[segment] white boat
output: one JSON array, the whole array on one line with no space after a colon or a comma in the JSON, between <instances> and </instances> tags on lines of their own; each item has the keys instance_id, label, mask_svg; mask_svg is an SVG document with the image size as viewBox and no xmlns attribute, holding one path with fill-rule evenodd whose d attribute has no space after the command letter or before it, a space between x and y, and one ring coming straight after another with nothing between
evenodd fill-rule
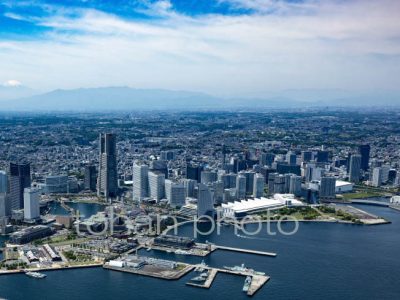
<instances>
[{"instance_id":1,"label":"white boat","mask_svg":"<svg viewBox=\"0 0 400 300\"><path fill-rule=\"evenodd\" d=\"M252 281L252 277L251 276L247 276L244 283L243 287L242 291L243 289L243 292L248 292L250 286Z\"/></svg>"},{"instance_id":2,"label":"white boat","mask_svg":"<svg viewBox=\"0 0 400 300\"><path fill-rule=\"evenodd\" d=\"M190 255L191 253L187 251L179 249L178 248L175 252L175 254L182 255Z\"/></svg>"},{"instance_id":3,"label":"white boat","mask_svg":"<svg viewBox=\"0 0 400 300\"><path fill-rule=\"evenodd\" d=\"M42 279L46 277L47 277L47 275L42 273L36 272L26 272L25 274L30 277L38 279Z\"/></svg>"}]
</instances>

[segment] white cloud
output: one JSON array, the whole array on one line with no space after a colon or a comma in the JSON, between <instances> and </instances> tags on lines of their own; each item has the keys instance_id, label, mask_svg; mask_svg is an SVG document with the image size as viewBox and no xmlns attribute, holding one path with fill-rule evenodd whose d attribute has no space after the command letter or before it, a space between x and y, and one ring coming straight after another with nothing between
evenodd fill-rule
<instances>
[{"instance_id":1,"label":"white cloud","mask_svg":"<svg viewBox=\"0 0 400 300\"><path fill-rule=\"evenodd\" d=\"M163 88L197 90L216 94L237 95L262 94L271 89L302 88L397 88L400 84L400 1L393 0L337 1L312 1L287 5L280 1L244 0L222 0L234 2L242 6L257 9L259 13L252 15L230 16L213 15L190 17L175 13L168 0L149 7L148 14L163 15L162 19L149 21L128 20L94 10L77 10L78 18L72 18L60 11L58 15L37 20L42 25L53 27L55 31L49 34L46 40L16 41L0 41L0 78L12 76L39 88L69 88L85 86L127 85L146 88L158 87ZM269 13L269 5L274 5L275 13Z\"/></svg>"},{"instance_id":2,"label":"white cloud","mask_svg":"<svg viewBox=\"0 0 400 300\"><path fill-rule=\"evenodd\" d=\"M16 80L8 80L4 82L3 85L3 86L8 87L18 87L22 85L22 83L20 81Z\"/></svg>"}]
</instances>

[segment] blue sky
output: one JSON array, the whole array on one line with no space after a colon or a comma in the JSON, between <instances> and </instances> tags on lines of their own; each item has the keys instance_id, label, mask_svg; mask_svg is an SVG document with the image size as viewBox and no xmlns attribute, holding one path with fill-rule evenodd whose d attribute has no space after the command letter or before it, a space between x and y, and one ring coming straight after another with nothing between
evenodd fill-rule
<instances>
[{"instance_id":1,"label":"blue sky","mask_svg":"<svg viewBox=\"0 0 400 300\"><path fill-rule=\"evenodd\" d=\"M222 0L20 0L0 0L0 82L10 85L22 84L40 90L104 86L130 86L140 88L159 88L201 91L217 95L236 96L261 96L271 91L290 89L380 89L387 90L400 89L400 1L394 0Z\"/></svg>"}]
</instances>

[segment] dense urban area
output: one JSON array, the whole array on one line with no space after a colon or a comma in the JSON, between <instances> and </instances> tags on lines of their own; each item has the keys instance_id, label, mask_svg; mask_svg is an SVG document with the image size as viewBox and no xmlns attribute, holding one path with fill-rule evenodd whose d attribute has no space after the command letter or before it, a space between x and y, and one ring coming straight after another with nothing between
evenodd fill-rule
<instances>
[{"instance_id":1,"label":"dense urban area","mask_svg":"<svg viewBox=\"0 0 400 300\"><path fill-rule=\"evenodd\" d=\"M206 256L219 249L272 256L277 254L229 248L211 243L197 243L195 238L171 235L170 230L184 223L200 219L205 222L219 219L226 226L239 222L284 221L346 222L361 226L383 224L391 221L356 208L352 203L386 206L400 210L400 110L368 110L300 109L280 111L185 112L157 111L126 113L1 113L0 118L0 227L0 233L7 237L0 266L0 275L24 272L30 276L40 278L43 270L86 267L96 267L168 279L177 279L193 270L199 273L189 284L209 288L217 272L228 272L247 276L242 290L252 296L269 278L266 274L241 266L214 269L205 264L193 265L138 255L140 249L152 249L184 255ZM82 215L79 205L92 205L99 209L91 215Z\"/></svg>"}]
</instances>

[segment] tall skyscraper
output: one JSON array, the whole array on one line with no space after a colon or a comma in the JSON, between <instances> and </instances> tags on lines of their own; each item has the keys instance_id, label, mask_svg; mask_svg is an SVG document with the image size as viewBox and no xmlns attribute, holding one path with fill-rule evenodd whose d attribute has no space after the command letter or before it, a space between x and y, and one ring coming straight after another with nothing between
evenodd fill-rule
<instances>
[{"instance_id":1,"label":"tall skyscraper","mask_svg":"<svg viewBox=\"0 0 400 300\"><path fill-rule=\"evenodd\" d=\"M295 153L290 151L286 154L286 162L290 165L296 165L297 161L297 157Z\"/></svg>"},{"instance_id":2,"label":"tall skyscraper","mask_svg":"<svg viewBox=\"0 0 400 300\"><path fill-rule=\"evenodd\" d=\"M212 194L206 185L202 184L199 184L198 189L198 190L197 213L199 218L200 217L206 215L212 216L214 213L213 199Z\"/></svg>"},{"instance_id":3,"label":"tall skyscraper","mask_svg":"<svg viewBox=\"0 0 400 300\"><path fill-rule=\"evenodd\" d=\"M0 171L0 193L7 193L8 191L8 176L6 172L4 171Z\"/></svg>"},{"instance_id":4,"label":"tall skyscraper","mask_svg":"<svg viewBox=\"0 0 400 300\"><path fill-rule=\"evenodd\" d=\"M382 168L380 167L376 167L373 169L372 180L372 185L376 187L377 187L381 186L382 182L382 174L383 176Z\"/></svg>"},{"instance_id":5,"label":"tall skyscraper","mask_svg":"<svg viewBox=\"0 0 400 300\"><path fill-rule=\"evenodd\" d=\"M163 173L151 171L148 173L149 187L149 196L153 199L157 201L161 200L165 195L165 174Z\"/></svg>"},{"instance_id":6,"label":"tall skyscraper","mask_svg":"<svg viewBox=\"0 0 400 300\"><path fill-rule=\"evenodd\" d=\"M118 192L118 178L117 167L116 134L107 133L105 134L100 134L99 143L100 148L99 159L99 171L97 185L97 192L99 196L103 195L107 199L116 197Z\"/></svg>"},{"instance_id":7,"label":"tall skyscraper","mask_svg":"<svg viewBox=\"0 0 400 300\"><path fill-rule=\"evenodd\" d=\"M296 196L300 196L301 194L301 184L302 180L301 176L295 175L294 174L290 177L289 192L290 194L294 194Z\"/></svg>"},{"instance_id":8,"label":"tall skyscraper","mask_svg":"<svg viewBox=\"0 0 400 300\"><path fill-rule=\"evenodd\" d=\"M201 173L203 170L203 166L187 164L186 169L186 173L187 179L192 179L198 181L196 182L200 182L201 177Z\"/></svg>"},{"instance_id":9,"label":"tall skyscraper","mask_svg":"<svg viewBox=\"0 0 400 300\"><path fill-rule=\"evenodd\" d=\"M96 167L93 165L89 165L85 167L84 180L85 189L87 190L94 191L96 190L96 184L97 176Z\"/></svg>"},{"instance_id":10,"label":"tall skyscraper","mask_svg":"<svg viewBox=\"0 0 400 300\"><path fill-rule=\"evenodd\" d=\"M148 175L149 169L147 165L135 163L133 165L133 200L140 201L144 198L148 197L148 190L149 192L148 184L149 186Z\"/></svg>"},{"instance_id":11,"label":"tall skyscraper","mask_svg":"<svg viewBox=\"0 0 400 300\"><path fill-rule=\"evenodd\" d=\"M301 161L304 162L308 162L312 160L312 151L302 151L301 156Z\"/></svg>"},{"instance_id":12,"label":"tall skyscraper","mask_svg":"<svg viewBox=\"0 0 400 300\"><path fill-rule=\"evenodd\" d=\"M5 217L6 217L10 215L10 206L9 199L6 193L1 192L0 195L0 220Z\"/></svg>"},{"instance_id":13,"label":"tall skyscraper","mask_svg":"<svg viewBox=\"0 0 400 300\"><path fill-rule=\"evenodd\" d=\"M329 160L329 151L323 150L318 150L317 153L317 162L328 162Z\"/></svg>"},{"instance_id":14,"label":"tall skyscraper","mask_svg":"<svg viewBox=\"0 0 400 300\"><path fill-rule=\"evenodd\" d=\"M352 154L350 159L349 174L349 179L350 181L355 183L359 183L360 179L361 161L361 155L356 154Z\"/></svg>"},{"instance_id":15,"label":"tall skyscraper","mask_svg":"<svg viewBox=\"0 0 400 300\"><path fill-rule=\"evenodd\" d=\"M40 216L40 194L38 189L32 188L25 188L24 191L24 219L29 220L34 220L39 218Z\"/></svg>"},{"instance_id":16,"label":"tall skyscraper","mask_svg":"<svg viewBox=\"0 0 400 300\"><path fill-rule=\"evenodd\" d=\"M258 173L257 173L254 178L253 195L253 197L258 198L262 197L264 194L265 179L264 176Z\"/></svg>"},{"instance_id":17,"label":"tall skyscraper","mask_svg":"<svg viewBox=\"0 0 400 300\"><path fill-rule=\"evenodd\" d=\"M271 153L262 153L260 156L260 164L263 166L271 166L274 161L275 157L275 155Z\"/></svg>"},{"instance_id":18,"label":"tall skyscraper","mask_svg":"<svg viewBox=\"0 0 400 300\"><path fill-rule=\"evenodd\" d=\"M237 194L237 198L241 200L246 198L246 176L243 174L241 173L237 176L236 181L236 186Z\"/></svg>"},{"instance_id":19,"label":"tall skyscraper","mask_svg":"<svg viewBox=\"0 0 400 300\"><path fill-rule=\"evenodd\" d=\"M9 197L11 204L11 210L15 210L24 208L24 189L31 187L30 167L30 163L21 162L16 163L10 163L9 170Z\"/></svg>"},{"instance_id":20,"label":"tall skyscraper","mask_svg":"<svg viewBox=\"0 0 400 300\"><path fill-rule=\"evenodd\" d=\"M205 170L201 172L201 178L200 182L204 184L206 184L214 182L218 180L218 175L216 171L209 170Z\"/></svg>"},{"instance_id":21,"label":"tall skyscraper","mask_svg":"<svg viewBox=\"0 0 400 300\"><path fill-rule=\"evenodd\" d=\"M359 152L361 156L361 169L365 171L367 171L369 167L370 151L370 145L360 145L359 148Z\"/></svg>"},{"instance_id":22,"label":"tall skyscraper","mask_svg":"<svg viewBox=\"0 0 400 300\"><path fill-rule=\"evenodd\" d=\"M165 188L166 196L171 207L180 207L184 205L185 205L185 199L186 201L185 192L185 188L183 183L180 183L174 182L170 180L165 180Z\"/></svg>"},{"instance_id":23,"label":"tall skyscraper","mask_svg":"<svg viewBox=\"0 0 400 300\"><path fill-rule=\"evenodd\" d=\"M320 183L319 196L321 200L330 200L335 199L336 187L336 178L332 177L324 176L323 178L322 176Z\"/></svg>"}]
</instances>

